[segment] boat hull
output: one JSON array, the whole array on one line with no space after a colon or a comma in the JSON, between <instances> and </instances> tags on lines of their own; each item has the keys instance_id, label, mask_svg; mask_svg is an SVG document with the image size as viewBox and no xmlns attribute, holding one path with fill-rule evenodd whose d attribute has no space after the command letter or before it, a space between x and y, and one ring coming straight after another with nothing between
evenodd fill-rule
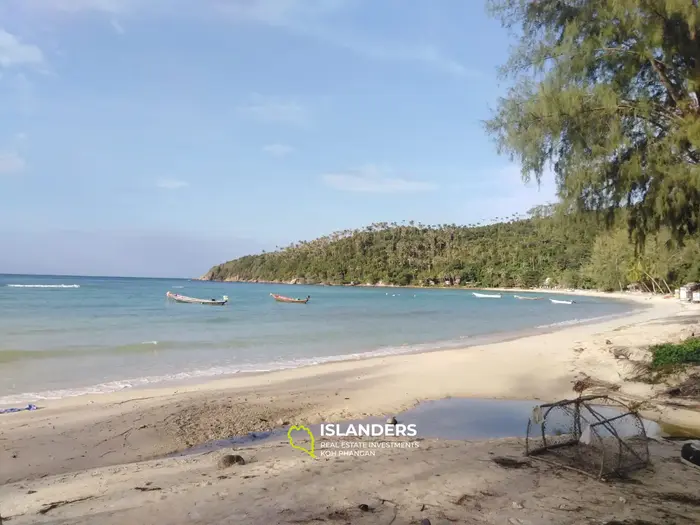
<instances>
[{"instance_id":1,"label":"boat hull","mask_svg":"<svg viewBox=\"0 0 700 525\"><path fill-rule=\"evenodd\" d=\"M179 303L188 304L198 304L218 306L222 306L228 304L228 297L224 296L222 300L209 300L189 297L171 293L172 292L167 292L166 295L167 298Z\"/></svg>"},{"instance_id":2,"label":"boat hull","mask_svg":"<svg viewBox=\"0 0 700 525\"><path fill-rule=\"evenodd\" d=\"M551 299L549 300L554 304L562 304L569 305L574 303L574 301L568 301Z\"/></svg>"},{"instance_id":3,"label":"boat hull","mask_svg":"<svg viewBox=\"0 0 700 525\"><path fill-rule=\"evenodd\" d=\"M275 301L285 303L304 304L308 303L309 299L308 297L305 299L299 299L291 298L274 294L270 294L273 298Z\"/></svg>"},{"instance_id":4,"label":"boat hull","mask_svg":"<svg viewBox=\"0 0 700 525\"><path fill-rule=\"evenodd\" d=\"M500 299L502 296L499 294L482 294L474 292L473 291L473 295L478 298L491 298L495 299L496 298Z\"/></svg>"}]
</instances>

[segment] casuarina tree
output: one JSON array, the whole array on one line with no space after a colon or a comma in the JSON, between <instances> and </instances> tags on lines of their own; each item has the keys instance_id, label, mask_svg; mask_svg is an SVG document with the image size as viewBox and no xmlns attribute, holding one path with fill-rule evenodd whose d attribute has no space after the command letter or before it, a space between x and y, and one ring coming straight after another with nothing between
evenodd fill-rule
<instances>
[{"instance_id":1,"label":"casuarina tree","mask_svg":"<svg viewBox=\"0 0 700 525\"><path fill-rule=\"evenodd\" d=\"M496 137L500 151L520 163L525 179L555 175L562 206L564 210L595 210L608 219L623 214L636 241L642 244L646 235L667 226L678 242L698 230L700 211L700 45L698 34L700 10L693 0L488 0L488 8L513 34L517 42L501 72L513 82L485 127Z\"/></svg>"}]
</instances>

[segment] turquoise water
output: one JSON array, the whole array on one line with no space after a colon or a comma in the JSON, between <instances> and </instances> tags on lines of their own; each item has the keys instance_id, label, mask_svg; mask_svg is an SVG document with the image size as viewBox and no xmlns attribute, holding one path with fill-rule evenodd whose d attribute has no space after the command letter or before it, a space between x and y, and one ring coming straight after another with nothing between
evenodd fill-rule
<instances>
[{"instance_id":1,"label":"turquoise water","mask_svg":"<svg viewBox=\"0 0 700 525\"><path fill-rule=\"evenodd\" d=\"M466 290L442 290L330 287L205 282L173 279L153 279L0 275L0 404L14 404L163 383L169 381L281 369L338 360L467 346L495 339L503 339L523 331L552 329L558 326L620 315L634 308L630 303L587 297L575 297L576 304L562 305L547 301L522 301L504 292L502 299L478 299ZM218 298L228 294L230 302L224 307L167 302L164 294L168 291L201 298ZM312 295L308 305L275 303L269 293L301 297ZM551 297L566 300L566 294Z\"/></svg>"}]
</instances>

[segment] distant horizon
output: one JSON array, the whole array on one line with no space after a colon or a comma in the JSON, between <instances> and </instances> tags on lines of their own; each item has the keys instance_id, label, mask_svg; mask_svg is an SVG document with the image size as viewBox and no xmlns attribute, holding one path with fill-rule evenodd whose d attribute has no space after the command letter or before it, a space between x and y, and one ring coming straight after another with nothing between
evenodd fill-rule
<instances>
[{"instance_id":1,"label":"distant horizon","mask_svg":"<svg viewBox=\"0 0 700 525\"><path fill-rule=\"evenodd\" d=\"M196 279L196 277L164 277L128 275L90 275L86 274L82 275L78 274L57 274L35 273L4 273L0 272L0 277L58 277L65 278L69 277L82 278L88 277L89 278L105 278L116 279L120 278L135 279L147 279L170 280L189 280Z\"/></svg>"}]
</instances>

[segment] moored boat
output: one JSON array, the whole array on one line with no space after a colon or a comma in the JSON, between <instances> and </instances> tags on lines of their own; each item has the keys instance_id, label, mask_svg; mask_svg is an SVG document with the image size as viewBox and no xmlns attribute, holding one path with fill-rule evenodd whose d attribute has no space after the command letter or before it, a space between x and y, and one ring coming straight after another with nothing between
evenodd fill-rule
<instances>
[{"instance_id":1,"label":"moored boat","mask_svg":"<svg viewBox=\"0 0 700 525\"><path fill-rule=\"evenodd\" d=\"M574 303L574 301L570 300L562 300L550 299L550 301L554 304L565 304L569 305Z\"/></svg>"},{"instance_id":2,"label":"moored boat","mask_svg":"<svg viewBox=\"0 0 700 525\"><path fill-rule=\"evenodd\" d=\"M541 297L536 297L526 296L514 295L514 298L524 300L539 300L544 299Z\"/></svg>"},{"instance_id":3,"label":"moored boat","mask_svg":"<svg viewBox=\"0 0 700 525\"><path fill-rule=\"evenodd\" d=\"M165 294L167 298L175 301L181 303L197 304L216 305L223 305L227 304L228 300L228 296L224 295L222 299L219 300L215 299L205 299L195 298L173 293L169 291Z\"/></svg>"},{"instance_id":4,"label":"moored boat","mask_svg":"<svg viewBox=\"0 0 700 525\"><path fill-rule=\"evenodd\" d=\"M500 298L502 297L501 294L485 294L474 292L473 291L473 295L478 298Z\"/></svg>"},{"instance_id":5,"label":"moored boat","mask_svg":"<svg viewBox=\"0 0 700 525\"><path fill-rule=\"evenodd\" d=\"M296 298L292 298L284 296L277 294L270 293L270 297L271 296L278 302L292 303L305 304L310 300L310 296L308 296L304 299Z\"/></svg>"}]
</instances>

